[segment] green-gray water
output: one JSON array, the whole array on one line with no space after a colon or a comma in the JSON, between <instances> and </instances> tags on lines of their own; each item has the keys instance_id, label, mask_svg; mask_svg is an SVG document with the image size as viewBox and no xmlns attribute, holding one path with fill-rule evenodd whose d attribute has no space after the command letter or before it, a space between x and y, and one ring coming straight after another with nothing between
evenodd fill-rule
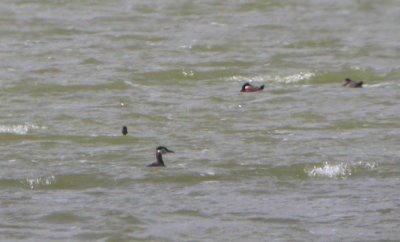
<instances>
[{"instance_id":1,"label":"green-gray water","mask_svg":"<svg viewBox=\"0 0 400 242\"><path fill-rule=\"evenodd\" d=\"M5 0L0 3L0 187L0 241L49 241L397 241L400 237L400 64L400 6L397 1L316 0L268 1L197 1L171 0L145 1ZM161 144L176 152L164 157L167 168L146 168L155 158L155 148ZM264 92L240 93L241 85L246 81L265 86ZM341 85L345 77L365 81L363 89L345 89ZM123 124L130 130L127 136L120 134Z\"/></svg>"}]
</instances>

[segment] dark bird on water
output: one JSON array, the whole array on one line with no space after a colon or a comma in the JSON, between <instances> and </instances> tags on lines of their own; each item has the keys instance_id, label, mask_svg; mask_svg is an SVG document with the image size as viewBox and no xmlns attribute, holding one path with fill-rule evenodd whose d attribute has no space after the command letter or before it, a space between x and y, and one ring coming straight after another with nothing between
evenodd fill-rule
<instances>
[{"instance_id":1,"label":"dark bird on water","mask_svg":"<svg viewBox=\"0 0 400 242\"><path fill-rule=\"evenodd\" d=\"M163 162L162 154L173 153L175 152L163 146L160 146L156 148L156 161L148 165L148 167L165 167L164 160Z\"/></svg>"},{"instance_id":2,"label":"dark bird on water","mask_svg":"<svg viewBox=\"0 0 400 242\"><path fill-rule=\"evenodd\" d=\"M346 78L344 83L342 85L343 87L356 88L361 88L363 84L363 81L359 81L359 82L354 81L349 78Z\"/></svg>"},{"instance_id":3,"label":"dark bird on water","mask_svg":"<svg viewBox=\"0 0 400 242\"><path fill-rule=\"evenodd\" d=\"M123 135L127 135L128 131L127 127L125 126L123 126L122 129L122 133Z\"/></svg>"},{"instance_id":4,"label":"dark bird on water","mask_svg":"<svg viewBox=\"0 0 400 242\"><path fill-rule=\"evenodd\" d=\"M259 86L261 87L254 86L247 82L248 83L243 84L241 91L242 92L253 92L260 91L264 89L264 85Z\"/></svg>"}]
</instances>

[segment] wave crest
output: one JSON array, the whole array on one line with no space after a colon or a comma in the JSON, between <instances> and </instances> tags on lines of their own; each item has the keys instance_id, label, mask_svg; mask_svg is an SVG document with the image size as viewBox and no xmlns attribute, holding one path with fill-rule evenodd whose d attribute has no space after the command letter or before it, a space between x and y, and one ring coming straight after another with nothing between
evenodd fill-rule
<instances>
[{"instance_id":1,"label":"wave crest","mask_svg":"<svg viewBox=\"0 0 400 242\"><path fill-rule=\"evenodd\" d=\"M42 187L51 185L55 183L56 181L55 176L51 175L51 176L44 177L40 177L31 179L26 179L26 182L31 190Z\"/></svg>"},{"instance_id":2,"label":"wave crest","mask_svg":"<svg viewBox=\"0 0 400 242\"><path fill-rule=\"evenodd\" d=\"M45 129L45 127L39 126L32 124L26 124L20 125L0 125L0 133L9 133L23 135L27 134L28 132L32 130Z\"/></svg>"},{"instance_id":3,"label":"wave crest","mask_svg":"<svg viewBox=\"0 0 400 242\"><path fill-rule=\"evenodd\" d=\"M310 177L316 177L339 178L346 178L351 176L355 173L361 170L372 170L377 166L377 162L368 162L360 161L352 163L340 162L342 163L334 163L326 161L321 165L316 165L312 168L305 168L304 170L306 174Z\"/></svg>"},{"instance_id":4,"label":"wave crest","mask_svg":"<svg viewBox=\"0 0 400 242\"><path fill-rule=\"evenodd\" d=\"M259 83L264 82L283 83L287 84L296 83L307 81L313 78L316 74L312 72L301 72L286 76L281 76L277 75L273 76L266 75L268 76L254 76L250 77L242 76L232 76L229 80L235 81L246 82L254 82Z\"/></svg>"}]
</instances>

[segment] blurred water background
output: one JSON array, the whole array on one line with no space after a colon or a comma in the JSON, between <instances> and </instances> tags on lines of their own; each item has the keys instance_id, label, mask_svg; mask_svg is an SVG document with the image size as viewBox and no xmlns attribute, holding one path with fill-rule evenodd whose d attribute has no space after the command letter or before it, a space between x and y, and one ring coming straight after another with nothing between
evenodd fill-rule
<instances>
[{"instance_id":1,"label":"blurred water background","mask_svg":"<svg viewBox=\"0 0 400 242\"><path fill-rule=\"evenodd\" d=\"M397 1L347 0L332 1L316 0L253 0L225 1L157 0L153 1L57 0L5 0L0 2L0 230L1 241L350 241L397 241L400 237L400 65L400 6ZM163 169L145 167L155 160L155 148L160 144L176 152L164 157L167 167ZM255 85L266 85L262 93L240 94L241 85L248 81ZM346 77L365 82L363 89L345 89L341 85ZM122 125L128 126L128 136L121 136Z\"/></svg>"}]
</instances>

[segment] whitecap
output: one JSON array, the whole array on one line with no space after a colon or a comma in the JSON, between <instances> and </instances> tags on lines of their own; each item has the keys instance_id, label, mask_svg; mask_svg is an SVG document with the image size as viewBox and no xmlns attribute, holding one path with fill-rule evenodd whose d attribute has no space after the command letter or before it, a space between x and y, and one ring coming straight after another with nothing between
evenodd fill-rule
<instances>
[{"instance_id":1,"label":"whitecap","mask_svg":"<svg viewBox=\"0 0 400 242\"><path fill-rule=\"evenodd\" d=\"M45 129L45 127L39 126L32 124L24 124L22 125L0 125L0 133L11 133L15 134L24 135L28 133L28 132L32 130Z\"/></svg>"},{"instance_id":2,"label":"whitecap","mask_svg":"<svg viewBox=\"0 0 400 242\"><path fill-rule=\"evenodd\" d=\"M341 162L337 163L331 162L326 161L320 166L315 165L312 169L304 169L306 174L311 177L317 177L340 178L345 178L351 176L355 173L359 173L366 170L372 170L377 167L377 163L375 162L358 161L352 162Z\"/></svg>"},{"instance_id":3,"label":"whitecap","mask_svg":"<svg viewBox=\"0 0 400 242\"><path fill-rule=\"evenodd\" d=\"M215 171L211 170L206 170L208 171L201 172L200 175L203 176L215 176L216 175Z\"/></svg>"},{"instance_id":4,"label":"whitecap","mask_svg":"<svg viewBox=\"0 0 400 242\"><path fill-rule=\"evenodd\" d=\"M351 176L352 172L351 168L348 164L344 163L334 164L330 164L327 162L323 162L325 163L321 166L315 166L310 170L305 170L306 173L311 177L329 177L327 178L344 177Z\"/></svg>"},{"instance_id":5,"label":"whitecap","mask_svg":"<svg viewBox=\"0 0 400 242\"><path fill-rule=\"evenodd\" d=\"M296 83L309 80L309 79L313 78L316 74L312 72L300 72L298 73L286 76L277 76L279 75L271 76L254 76L250 77L240 76L232 76L232 77L228 79L234 81L247 82L255 82L259 83L264 82L273 82L290 84L291 83Z\"/></svg>"},{"instance_id":6,"label":"whitecap","mask_svg":"<svg viewBox=\"0 0 400 242\"><path fill-rule=\"evenodd\" d=\"M27 125L0 125L0 133L10 133L21 134L25 134L27 133L29 129Z\"/></svg>"},{"instance_id":7,"label":"whitecap","mask_svg":"<svg viewBox=\"0 0 400 242\"><path fill-rule=\"evenodd\" d=\"M54 175L50 175L52 176L45 177L41 177L30 179L28 179L27 177L26 182L30 188L32 190L40 186L47 186L55 183L56 180Z\"/></svg>"},{"instance_id":8,"label":"whitecap","mask_svg":"<svg viewBox=\"0 0 400 242\"><path fill-rule=\"evenodd\" d=\"M259 76L246 77L240 76L234 76L230 79L242 82L244 81L252 83L251 82L261 83L262 82L271 81L271 78L268 76L269 77Z\"/></svg>"},{"instance_id":9,"label":"whitecap","mask_svg":"<svg viewBox=\"0 0 400 242\"><path fill-rule=\"evenodd\" d=\"M274 76L276 77L272 78L278 82L289 83L297 83L303 81L308 80L315 76L315 73L309 72L302 72L295 74L284 77Z\"/></svg>"}]
</instances>

